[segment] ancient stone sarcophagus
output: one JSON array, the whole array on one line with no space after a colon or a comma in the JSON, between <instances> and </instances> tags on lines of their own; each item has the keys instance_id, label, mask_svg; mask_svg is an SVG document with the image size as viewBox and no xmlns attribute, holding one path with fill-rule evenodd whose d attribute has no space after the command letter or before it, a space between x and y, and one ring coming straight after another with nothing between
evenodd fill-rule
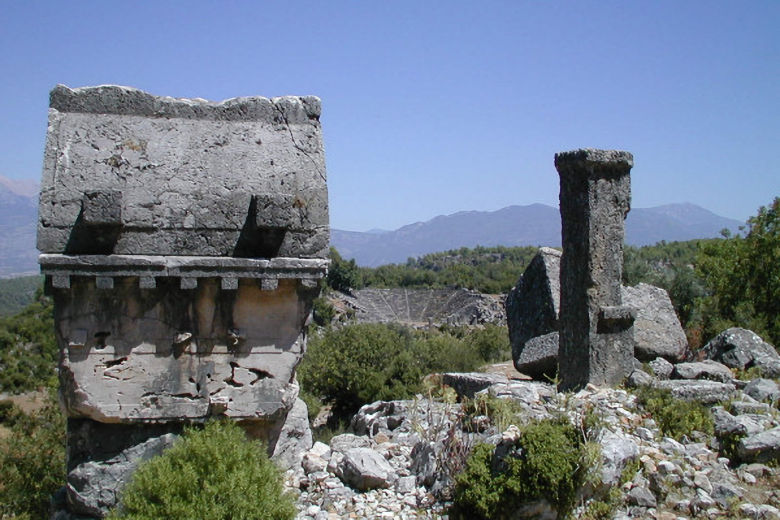
<instances>
[{"instance_id":1,"label":"ancient stone sarcophagus","mask_svg":"<svg viewBox=\"0 0 780 520\"><path fill-rule=\"evenodd\" d=\"M133 435L153 425L157 433L166 429L162 425L223 415L240 420L270 443L298 394L293 372L305 349L305 327L320 280L326 273L329 236L327 187L320 123L320 100L314 97L238 98L216 103L203 100L159 97L126 87L110 86L70 89L60 85L52 91L39 212L38 244L41 268L54 299L56 336L61 350L60 375L62 395L70 421L70 466L95 456L90 432L114 425L137 426ZM77 443L75 431L87 431Z\"/></svg>"}]
</instances>

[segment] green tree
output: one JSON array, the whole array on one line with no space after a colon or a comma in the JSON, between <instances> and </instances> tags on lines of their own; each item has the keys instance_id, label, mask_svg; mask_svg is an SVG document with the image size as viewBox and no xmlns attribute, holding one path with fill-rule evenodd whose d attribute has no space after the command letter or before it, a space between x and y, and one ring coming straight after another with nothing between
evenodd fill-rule
<instances>
[{"instance_id":1,"label":"green tree","mask_svg":"<svg viewBox=\"0 0 780 520\"><path fill-rule=\"evenodd\" d=\"M729 326L739 326L751 329L776 345L780 345L780 269L780 197L776 197L770 205L759 208L757 215L747 220L746 236L734 236L703 244L698 255L696 268L711 294L702 304L705 333L709 338Z\"/></svg>"},{"instance_id":2,"label":"green tree","mask_svg":"<svg viewBox=\"0 0 780 520\"><path fill-rule=\"evenodd\" d=\"M346 292L352 289L358 289L362 286L360 272L358 267L354 259L348 261L343 259L336 249L332 247L330 249L330 258L331 262L328 274L328 285L332 288L339 291Z\"/></svg>"},{"instance_id":3,"label":"green tree","mask_svg":"<svg viewBox=\"0 0 780 520\"><path fill-rule=\"evenodd\" d=\"M283 493L281 473L269 459L262 444L247 440L243 431L233 421L211 421L202 429L188 429L181 440L163 454L148 461L140 466L123 492L120 507L109 518L135 520L156 520L160 519L183 520L281 520L294 518L296 511L292 496Z\"/></svg>"}]
</instances>

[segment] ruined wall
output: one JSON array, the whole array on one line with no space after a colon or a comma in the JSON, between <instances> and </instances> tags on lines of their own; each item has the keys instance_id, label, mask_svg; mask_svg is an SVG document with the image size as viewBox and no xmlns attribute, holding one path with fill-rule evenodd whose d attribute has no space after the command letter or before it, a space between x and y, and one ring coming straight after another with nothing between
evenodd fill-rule
<instances>
[{"instance_id":1,"label":"ruined wall","mask_svg":"<svg viewBox=\"0 0 780 520\"><path fill-rule=\"evenodd\" d=\"M112 86L72 89L58 85L52 92L39 213L38 243L41 268L54 301L56 335L61 352L59 371L62 397L69 419L68 500L72 511L101 517L113 499L98 503L91 496L115 496L115 489L95 494L84 474L95 475L94 464L135 452L166 433L180 431L182 424L220 415L240 420L248 431L273 445L298 394L294 371L305 350L307 324L320 279L326 274L329 236L327 188L317 97L240 98L214 103L203 100L163 98L125 87Z\"/></svg>"}]
</instances>

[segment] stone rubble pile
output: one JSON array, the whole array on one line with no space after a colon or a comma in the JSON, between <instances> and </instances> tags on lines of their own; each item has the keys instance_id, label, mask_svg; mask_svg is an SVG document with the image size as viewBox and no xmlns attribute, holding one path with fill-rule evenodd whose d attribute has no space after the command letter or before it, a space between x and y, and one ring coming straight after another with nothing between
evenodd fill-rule
<instances>
[{"instance_id":1,"label":"stone rubble pile","mask_svg":"<svg viewBox=\"0 0 780 520\"><path fill-rule=\"evenodd\" d=\"M780 414L777 409L780 387L775 380L763 378L740 380L730 368L714 360L674 365L661 357L643 365L637 361L628 385L667 388L680 399L695 400L711 406L714 422L714 436L697 431L679 441L664 436L655 420L640 406L632 389L587 387L576 393L559 393L552 384L511 379L501 374L438 374L438 382L463 399L482 394L514 401L520 411L514 424L496 425L490 417L465 413L461 404L417 396L414 400L376 402L362 407L351 421L350 432L333 437L328 445L317 441L287 473L287 485L298 494L299 520L394 518L446 518L451 499L452 475L463 469L467 451L482 442L499 446L515 438L529 421L566 415L576 422L590 409L601 421L601 431L594 440L601 446L601 485L596 488L596 498L611 487L619 487L622 499L612 519L646 518L669 520L708 518L780 519ZM729 330L719 335L738 339L728 348L707 347L720 359L763 354L775 359L748 331ZM555 513L545 501L522 508L530 512L522 518L554 518ZM581 518L595 490L582 491L582 503L574 512ZM621 475L627 467L639 470L621 486Z\"/></svg>"}]
</instances>

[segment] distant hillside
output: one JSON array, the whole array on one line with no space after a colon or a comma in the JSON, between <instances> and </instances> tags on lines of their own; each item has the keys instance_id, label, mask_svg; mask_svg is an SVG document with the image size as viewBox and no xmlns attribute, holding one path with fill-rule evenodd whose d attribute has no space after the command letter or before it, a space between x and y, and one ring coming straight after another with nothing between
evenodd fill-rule
<instances>
[{"instance_id":1,"label":"distant hillside","mask_svg":"<svg viewBox=\"0 0 780 520\"><path fill-rule=\"evenodd\" d=\"M360 266L372 266L404 262L410 257L416 257L429 253L466 247L485 246L560 246L560 215L557 208L541 204L534 204L526 206L509 206L493 212L467 211L436 217L426 222L420 222L379 234L370 232L363 233L332 229L331 243L345 259L354 258ZM681 241L718 236L725 227L736 233L742 222L722 217L693 204L683 203L647 208L636 208L630 212L626 223L627 243L634 246L650 245L662 241Z\"/></svg>"},{"instance_id":2,"label":"distant hillside","mask_svg":"<svg viewBox=\"0 0 780 520\"><path fill-rule=\"evenodd\" d=\"M37 257L38 253L35 247L35 241L37 221L37 185L28 181L16 181L0 176L0 277L15 276L38 273Z\"/></svg>"},{"instance_id":3,"label":"distant hillside","mask_svg":"<svg viewBox=\"0 0 780 520\"><path fill-rule=\"evenodd\" d=\"M37 290L42 284L42 276L37 275L0 279L0 316L9 316L17 313L32 302Z\"/></svg>"}]
</instances>

